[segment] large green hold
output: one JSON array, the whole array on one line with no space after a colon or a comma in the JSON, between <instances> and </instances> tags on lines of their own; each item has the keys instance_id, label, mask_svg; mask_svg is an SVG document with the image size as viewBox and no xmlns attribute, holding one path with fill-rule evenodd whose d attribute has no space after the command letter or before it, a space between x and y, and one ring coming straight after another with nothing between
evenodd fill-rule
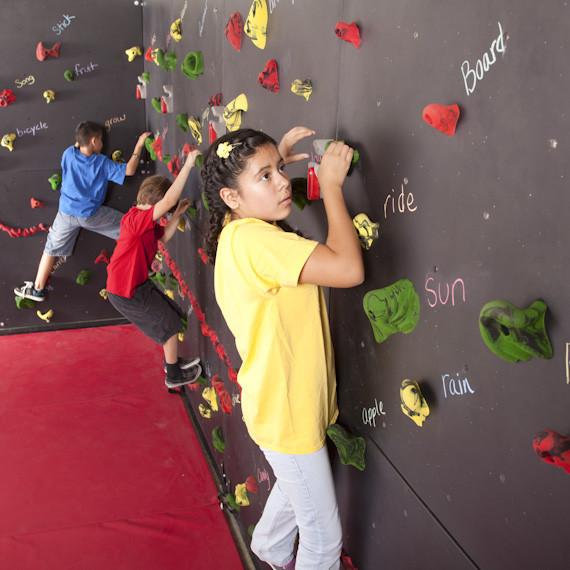
<instances>
[{"instance_id":1,"label":"large green hold","mask_svg":"<svg viewBox=\"0 0 570 570\"><path fill-rule=\"evenodd\" d=\"M364 438L359 436L353 436L344 428L338 424L333 424L327 428L326 432L328 436L334 443L338 451L341 462L345 465L351 465L361 471L365 469L366 465L365 460L366 443Z\"/></svg>"},{"instance_id":2,"label":"large green hold","mask_svg":"<svg viewBox=\"0 0 570 570\"><path fill-rule=\"evenodd\" d=\"M153 51L153 55L155 56L157 65L167 71L171 71L175 70L177 62L177 56L175 52L165 52L159 48Z\"/></svg>"},{"instance_id":3,"label":"large green hold","mask_svg":"<svg viewBox=\"0 0 570 570\"><path fill-rule=\"evenodd\" d=\"M189 128L188 123L188 114L186 113L181 113L176 115L176 117L175 121L178 127L184 132L188 132Z\"/></svg>"},{"instance_id":4,"label":"large green hold","mask_svg":"<svg viewBox=\"0 0 570 570\"><path fill-rule=\"evenodd\" d=\"M157 160L157 156L155 150L153 149L154 137L150 136L145 139L145 147L150 156L151 160Z\"/></svg>"},{"instance_id":5,"label":"large green hold","mask_svg":"<svg viewBox=\"0 0 570 570\"><path fill-rule=\"evenodd\" d=\"M364 311L369 320L373 330L375 341L380 343L386 340L392 335L399 332L409 334L414 330L419 320L420 310L420 300L412 282L407 279L401 279L387 287L370 291L364 296L363 303Z\"/></svg>"},{"instance_id":6,"label":"large green hold","mask_svg":"<svg viewBox=\"0 0 570 570\"><path fill-rule=\"evenodd\" d=\"M191 79L196 79L203 74L204 70L204 62L203 55L201 51L190 51L185 57L182 63L182 71L185 76Z\"/></svg>"},{"instance_id":7,"label":"large green hold","mask_svg":"<svg viewBox=\"0 0 570 570\"><path fill-rule=\"evenodd\" d=\"M537 299L525 309L520 309L508 301L496 300L485 304L481 310L479 320L479 327L482 338L489 350L499 357L509 362L527 361L534 357L549 359L553 357L553 351L545 325L545 316L548 307L543 300Z\"/></svg>"},{"instance_id":8,"label":"large green hold","mask_svg":"<svg viewBox=\"0 0 570 570\"><path fill-rule=\"evenodd\" d=\"M225 448L225 442L223 434L221 427L217 427L212 430L212 444L215 449L219 452L224 454Z\"/></svg>"}]
</instances>

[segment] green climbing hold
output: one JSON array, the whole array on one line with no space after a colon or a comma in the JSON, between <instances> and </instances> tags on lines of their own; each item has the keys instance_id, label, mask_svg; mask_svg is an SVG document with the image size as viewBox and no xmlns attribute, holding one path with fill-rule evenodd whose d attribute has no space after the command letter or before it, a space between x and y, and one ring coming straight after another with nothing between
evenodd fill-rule
<instances>
[{"instance_id":1,"label":"green climbing hold","mask_svg":"<svg viewBox=\"0 0 570 570\"><path fill-rule=\"evenodd\" d=\"M162 161L164 164L168 164L169 163L171 159L171 155L169 154L164 154L163 157Z\"/></svg>"},{"instance_id":2,"label":"green climbing hold","mask_svg":"<svg viewBox=\"0 0 570 570\"><path fill-rule=\"evenodd\" d=\"M15 296L15 303L18 309L32 309L34 308L36 304L33 300L18 296Z\"/></svg>"},{"instance_id":3,"label":"green climbing hold","mask_svg":"<svg viewBox=\"0 0 570 570\"><path fill-rule=\"evenodd\" d=\"M188 123L188 115L185 113L181 113L176 115L176 117L175 121L177 126L184 132L188 132L189 128Z\"/></svg>"},{"instance_id":4,"label":"green climbing hold","mask_svg":"<svg viewBox=\"0 0 570 570\"><path fill-rule=\"evenodd\" d=\"M414 330L419 320L420 310L420 300L412 282L407 279L401 279L387 287L370 291L364 295L363 307L372 327L375 341L380 343L386 340L392 335L399 332L409 334Z\"/></svg>"},{"instance_id":5,"label":"green climbing hold","mask_svg":"<svg viewBox=\"0 0 570 570\"><path fill-rule=\"evenodd\" d=\"M345 465L351 465L361 471L365 469L366 464L365 459L366 444L364 438L360 436L353 436L344 428L338 424L333 424L327 428L326 432L328 436L334 443L338 451L341 462Z\"/></svg>"},{"instance_id":6,"label":"green climbing hold","mask_svg":"<svg viewBox=\"0 0 570 570\"><path fill-rule=\"evenodd\" d=\"M215 449L220 453L224 453L225 449L225 442L222 431L221 427L217 427L212 430L212 444Z\"/></svg>"},{"instance_id":7,"label":"green climbing hold","mask_svg":"<svg viewBox=\"0 0 570 570\"><path fill-rule=\"evenodd\" d=\"M553 357L553 349L546 329L545 316L548 308L544 300L538 299L525 309L521 309L507 301L497 300L486 303L481 310L479 320L479 328L482 339L491 352L506 361L511 362L527 361L534 357L549 359Z\"/></svg>"},{"instance_id":8,"label":"green climbing hold","mask_svg":"<svg viewBox=\"0 0 570 570\"><path fill-rule=\"evenodd\" d=\"M292 195L292 199L293 203L297 206L299 210L303 210L306 206L312 204L307 198L307 179L302 177L299 177L291 179Z\"/></svg>"},{"instance_id":9,"label":"green climbing hold","mask_svg":"<svg viewBox=\"0 0 570 570\"><path fill-rule=\"evenodd\" d=\"M161 48L157 48L153 50L152 54L155 62L158 66L167 71L171 71L175 70L177 62L177 57L175 52L164 52Z\"/></svg>"},{"instance_id":10,"label":"green climbing hold","mask_svg":"<svg viewBox=\"0 0 570 570\"><path fill-rule=\"evenodd\" d=\"M201 169L204 163L204 156L201 154L196 157L195 162L194 164L197 169Z\"/></svg>"},{"instance_id":11,"label":"green climbing hold","mask_svg":"<svg viewBox=\"0 0 570 570\"><path fill-rule=\"evenodd\" d=\"M196 79L203 74L204 70L204 62L203 55L201 51L190 51L185 57L182 64L182 71L184 75L191 79Z\"/></svg>"},{"instance_id":12,"label":"green climbing hold","mask_svg":"<svg viewBox=\"0 0 570 570\"><path fill-rule=\"evenodd\" d=\"M66 81L70 82L74 81L75 77L74 72L70 69L66 69L64 72L64 77Z\"/></svg>"},{"instance_id":13,"label":"green climbing hold","mask_svg":"<svg viewBox=\"0 0 570 570\"><path fill-rule=\"evenodd\" d=\"M209 211L209 205L207 196L205 192L202 192L201 195L202 202L206 210Z\"/></svg>"},{"instance_id":14,"label":"green climbing hold","mask_svg":"<svg viewBox=\"0 0 570 570\"><path fill-rule=\"evenodd\" d=\"M345 143L352 147L353 149L353 156L351 162L351 166L355 165L359 162L360 158L360 154L358 150L354 147L348 143ZM325 143L324 148L325 151L332 142L335 142L332 140L330 140ZM339 142L343 142L345 141L341 141Z\"/></svg>"},{"instance_id":15,"label":"green climbing hold","mask_svg":"<svg viewBox=\"0 0 570 570\"><path fill-rule=\"evenodd\" d=\"M158 113L162 113L162 110L161 101L159 97L153 97L151 100L151 105Z\"/></svg>"},{"instance_id":16,"label":"green climbing hold","mask_svg":"<svg viewBox=\"0 0 570 570\"><path fill-rule=\"evenodd\" d=\"M60 174L56 173L54 174L48 178L48 182L50 183L51 189L55 191L59 189L61 186L62 178Z\"/></svg>"},{"instance_id":17,"label":"green climbing hold","mask_svg":"<svg viewBox=\"0 0 570 570\"><path fill-rule=\"evenodd\" d=\"M233 494L229 493L227 493L224 497L224 501L227 506L232 510L236 511L240 511L240 506L237 502L236 499Z\"/></svg>"},{"instance_id":18,"label":"green climbing hold","mask_svg":"<svg viewBox=\"0 0 570 570\"><path fill-rule=\"evenodd\" d=\"M150 156L151 160L157 160L157 156L155 150L153 149L154 137L150 136L145 139L145 147Z\"/></svg>"},{"instance_id":19,"label":"green climbing hold","mask_svg":"<svg viewBox=\"0 0 570 570\"><path fill-rule=\"evenodd\" d=\"M140 76L143 82L146 83L150 82L150 74L148 71L144 71Z\"/></svg>"},{"instance_id":20,"label":"green climbing hold","mask_svg":"<svg viewBox=\"0 0 570 570\"><path fill-rule=\"evenodd\" d=\"M191 204L188 208L185 213L191 218L189 219L195 220L197 217L198 212L196 206L193 204Z\"/></svg>"},{"instance_id":21,"label":"green climbing hold","mask_svg":"<svg viewBox=\"0 0 570 570\"><path fill-rule=\"evenodd\" d=\"M76 277L76 284L83 286L87 284L90 280L92 274L93 273L89 270L84 269L80 271Z\"/></svg>"}]
</instances>

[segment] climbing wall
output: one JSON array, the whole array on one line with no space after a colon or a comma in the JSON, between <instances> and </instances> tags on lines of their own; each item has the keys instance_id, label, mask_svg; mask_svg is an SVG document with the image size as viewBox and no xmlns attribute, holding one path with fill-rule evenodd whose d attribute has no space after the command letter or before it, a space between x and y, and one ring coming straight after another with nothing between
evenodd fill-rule
<instances>
[{"instance_id":1,"label":"climbing wall","mask_svg":"<svg viewBox=\"0 0 570 570\"><path fill-rule=\"evenodd\" d=\"M105 263L94 263L102 249L112 252L114 245L112 240L87 232L81 232L73 255L55 271L50 281L51 290L49 300L32 309L17 309L12 288L34 278L47 234L43 231L51 224L57 212L59 191L53 190L48 179L60 171L61 154L74 140L74 127L82 120L96 121L108 127L104 154L119 149L128 157L132 151L137 137L144 129L144 102L134 99L137 77L143 70L142 57L129 64L124 50L141 43L142 11L129 0L96 2L55 0L41 4L25 1L4 3L2 7L0 46L4 57L0 79L0 91L10 90L16 100L0 109L0 138L11 133L16 135L11 153L5 146L0 147L0 209L2 264L0 280L0 333L108 323L122 321L116 311L97 294L106 285ZM134 199L141 177L135 176L128 179L122 187L110 184L107 204L125 212ZM89 284L82 286L75 284L76 276L83 268L92 272ZM49 324L35 316L38 308L44 312L51 308L55 313ZM9 231L16 235L33 226L41 231L28 237L11 237ZM49 51L43 61L37 60L36 49L39 41ZM47 104L43 93L52 90L56 98ZM31 208L31 197L40 202L40 207ZM51 49L57 41L61 43L59 54ZM67 81L63 75L67 69L74 81Z\"/></svg>"}]
</instances>

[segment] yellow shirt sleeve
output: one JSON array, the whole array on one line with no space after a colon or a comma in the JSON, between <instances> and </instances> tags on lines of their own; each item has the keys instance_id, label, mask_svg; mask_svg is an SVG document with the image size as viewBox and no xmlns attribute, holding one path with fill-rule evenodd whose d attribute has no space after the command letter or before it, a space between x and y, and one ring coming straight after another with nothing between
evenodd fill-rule
<instances>
[{"instance_id":1,"label":"yellow shirt sleeve","mask_svg":"<svg viewBox=\"0 0 570 570\"><path fill-rule=\"evenodd\" d=\"M261 294L275 294L282 287L296 287L303 267L319 242L301 237L292 232L286 232L277 226L258 220L252 222L241 225L235 230L233 242L233 253L239 269L253 287Z\"/></svg>"}]
</instances>

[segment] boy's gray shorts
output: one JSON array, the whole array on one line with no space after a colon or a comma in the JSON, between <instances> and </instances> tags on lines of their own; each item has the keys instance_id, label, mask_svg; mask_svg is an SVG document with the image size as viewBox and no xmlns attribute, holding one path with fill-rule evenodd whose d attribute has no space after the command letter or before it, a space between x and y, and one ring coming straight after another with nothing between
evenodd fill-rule
<instances>
[{"instance_id":1,"label":"boy's gray shorts","mask_svg":"<svg viewBox=\"0 0 570 570\"><path fill-rule=\"evenodd\" d=\"M120 212L106 206L101 206L95 214L86 218L69 215L58 211L55 219L49 230L45 247L44 252L49 255L59 257L67 256L71 255L79 232L81 228L101 234L112 239L117 240L119 235L120 224L123 214Z\"/></svg>"},{"instance_id":2,"label":"boy's gray shorts","mask_svg":"<svg viewBox=\"0 0 570 570\"><path fill-rule=\"evenodd\" d=\"M177 304L160 291L149 279L136 288L131 299L108 293L108 298L113 307L151 339L162 345L170 338L182 330L182 318L184 314Z\"/></svg>"}]
</instances>

